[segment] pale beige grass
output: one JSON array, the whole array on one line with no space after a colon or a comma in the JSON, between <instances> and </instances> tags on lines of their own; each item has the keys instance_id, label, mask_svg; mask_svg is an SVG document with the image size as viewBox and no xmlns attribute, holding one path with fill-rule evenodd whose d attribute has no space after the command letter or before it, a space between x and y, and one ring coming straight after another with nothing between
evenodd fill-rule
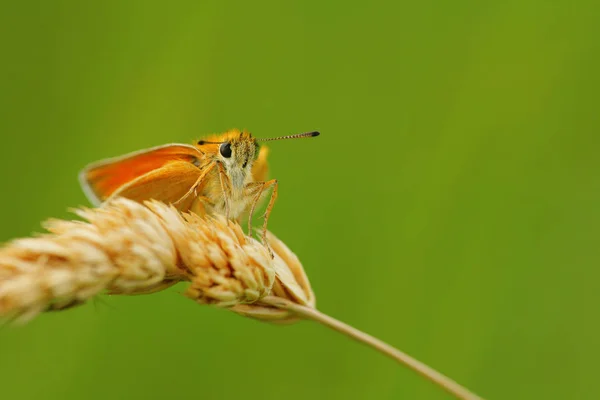
<instances>
[{"instance_id":1,"label":"pale beige grass","mask_svg":"<svg viewBox=\"0 0 600 400\"><path fill-rule=\"evenodd\" d=\"M31 238L15 240L0 248L0 318L23 323L44 311L62 309L82 303L102 293L125 295L153 293L183 281L190 283L184 294L199 303L226 308L242 315L270 322L288 323L302 318L312 320L339 331L402 363L459 398L472 400L480 398L447 377L380 340L319 312L315 307L315 297L301 263L293 252L273 234L268 233L268 241L274 252L274 259L260 242L245 235L239 225L220 217L200 217L195 214L181 214L174 208L159 202L147 202L143 205L129 200L118 199L100 208L76 210L77 214L88 222L49 220L45 225L50 233Z\"/></svg>"}]
</instances>

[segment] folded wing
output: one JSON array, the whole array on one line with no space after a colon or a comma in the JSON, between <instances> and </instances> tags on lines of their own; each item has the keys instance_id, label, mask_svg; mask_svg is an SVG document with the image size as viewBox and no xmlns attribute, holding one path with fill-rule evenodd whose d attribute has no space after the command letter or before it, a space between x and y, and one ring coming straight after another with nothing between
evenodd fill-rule
<instances>
[{"instance_id":1,"label":"folded wing","mask_svg":"<svg viewBox=\"0 0 600 400\"><path fill-rule=\"evenodd\" d=\"M80 174L80 181L87 196L93 204L97 206L112 196L122 196L138 201L154 199L168 203L175 203L190 190L202 173L202 169L198 167L203 161L203 154L199 150L192 146L181 144L172 144L154 148L99 162L86 167Z\"/></svg>"}]
</instances>

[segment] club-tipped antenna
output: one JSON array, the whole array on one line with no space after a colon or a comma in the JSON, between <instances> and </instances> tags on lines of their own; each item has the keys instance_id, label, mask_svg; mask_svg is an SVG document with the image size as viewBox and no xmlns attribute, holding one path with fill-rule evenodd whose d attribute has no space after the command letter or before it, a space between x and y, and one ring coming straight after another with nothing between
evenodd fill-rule
<instances>
[{"instance_id":1,"label":"club-tipped antenna","mask_svg":"<svg viewBox=\"0 0 600 400\"><path fill-rule=\"evenodd\" d=\"M214 144L221 144L225 142L216 142L203 140L199 140L197 143L197 145Z\"/></svg>"},{"instance_id":2,"label":"club-tipped antenna","mask_svg":"<svg viewBox=\"0 0 600 400\"><path fill-rule=\"evenodd\" d=\"M263 142L277 140L292 139L308 137L315 137L320 135L321 134L317 131L312 131L314 132L308 132L297 134L278 137L272 138L258 138L255 140Z\"/></svg>"}]
</instances>

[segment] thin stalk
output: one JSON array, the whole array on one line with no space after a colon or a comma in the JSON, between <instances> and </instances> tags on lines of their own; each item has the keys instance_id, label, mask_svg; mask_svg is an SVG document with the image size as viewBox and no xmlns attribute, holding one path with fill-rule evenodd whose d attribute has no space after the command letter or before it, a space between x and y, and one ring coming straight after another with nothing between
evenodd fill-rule
<instances>
[{"instance_id":1,"label":"thin stalk","mask_svg":"<svg viewBox=\"0 0 600 400\"><path fill-rule=\"evenodd\" d=\"M374 337L351 326L329 316L313 308L300 305L279 297L269 296L261 299L261 303L272 306L292 312L303 318L314 321L337 331L374 349L406 366L458 398L464 400L483 400L482 398L470 391L453 380L405 353Z\"/></svg>"}]
</instances>

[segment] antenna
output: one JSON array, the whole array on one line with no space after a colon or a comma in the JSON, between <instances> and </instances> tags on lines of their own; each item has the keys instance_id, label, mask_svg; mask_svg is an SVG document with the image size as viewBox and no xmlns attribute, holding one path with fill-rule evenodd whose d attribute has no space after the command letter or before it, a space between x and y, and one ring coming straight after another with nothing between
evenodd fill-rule
<instances>
[{"instance_id":1,"label":"antenna","mask_svg":"<svg viewBox=\"0 0 600 400\"><path fill-rule=\"evenodd\" d=\"M263 142L270 141L288 139L292 139L308 137L315 137L320 135L321 134L317 131L312 131L314 132L308 132L297 134L278 137L272 138L258 138L255 140Z\"/></svg>"},{"instance_id":2,"label":"antenna","mask_svg":"<svg viewBox=\"0 0 600 400\"><path fill-rule=\"evenodd\" d=\"M201 140L200 139L197 143L197 145L214 144L221 144L225 142L216 142Z\"/></svg>"},{"instance_id":3,"label":"antenna","mask_svg":"<svg viewBox=\"0 0 600 400\"><path fill-rule=\"evenodd\" d=\"M308 132L297 134L278 137L272 138L256 138L257 141L264 142L271 141L288 139L292 139L308 137L315 137L321 135L317 130L312 132ZM222 144L226 142L218 142L202 140L197 141L197 145L214 144Z\"/></svg>"}]
</instances>

